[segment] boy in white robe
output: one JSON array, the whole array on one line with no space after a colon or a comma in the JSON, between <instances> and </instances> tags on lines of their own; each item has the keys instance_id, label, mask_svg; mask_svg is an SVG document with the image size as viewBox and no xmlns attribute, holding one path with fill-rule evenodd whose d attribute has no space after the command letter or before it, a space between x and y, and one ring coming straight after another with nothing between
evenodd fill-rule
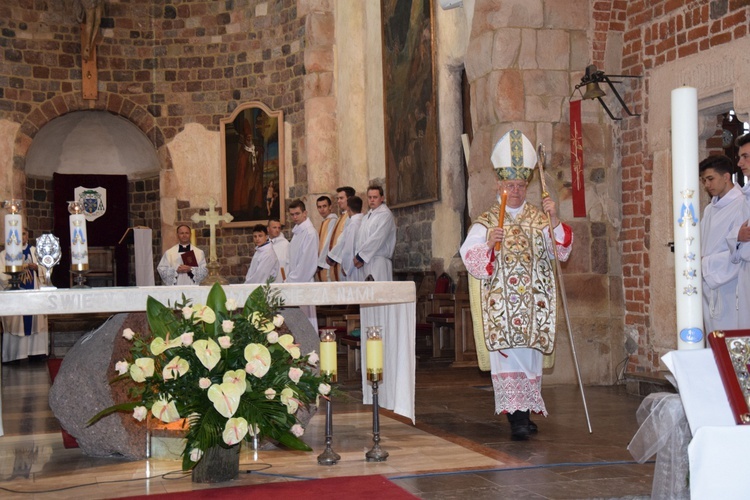
<instances>
[{"instance_id":1,"label":"boy in white robe","mask_svg":"<svg viewBox=\"0 0 750 500\"><path fill-rule=\"evenodd\" d=\"M347 223L342 234L337 243L331 250L328 255L329 265L340 264L344 281L363 281L362 269L354 266L354 246L361 223L364 216L361 212L363 201L357 196L352 196L347 199Z\"/></svg>"},{"instance_id":2,"label":"boy in white robe","mask_svg":"<svg viewBox=\"0 0 750 500\"><path fill-rule=\"evenodd\" d=\"M280 272L280 268L278 259L271 243L268 237L266 225L258 224L253 229L253 240L256 248L252 260L245 278L245 284L265 284L271 277L275 282Z\"/></svg>"},{"instance_id":3,"label":"boy in white robe","mask_svg":"<svg viewBox=\"0 0 750 500\"><path fill-rule=\"evenodd\" d=\"M737 294L739 303L738 318L738 329L750 329L750 308L747 303L750 298L750 196L750 182L746 182L741 189L745 198L745 213L743 222L730 230L726 239L732 262L741 266L738 273ZM737 138L735 144L739 149L738 153L739 159L738 164L745 178L750 178L750 134L745 134Z\"/></svg>"},{"instance_id":4,"label":"boy in white robe","mask_svg":"<svg viewBox=\"0 0 750 500\"><path fill-rule=\"evenodd\" d=\"M279 282L283 282L285 279L288 266L288 253L289 243L282 231L282 225L279 219L271 218L273 219L269 219L267 228L270 241L277 256L280 268L280 278Z\"/></svg>"},{"instance_id":5,"label":"boy in white robe","mask_svg":"<svg viewBox=\"0 0 750 500\"><path fill-rule=\"evenodd\" d=\"M365 279L370 276L376 281L392 281L392 256L395 250L396 236L396 228L394 218L390 210L384 202L384 195L382 187L377 185L371 185L367 191L368 205L370 209L364 217L359 230L355 246L355 255L353 262L357 269L361 269Z\"/></svg>"},{"instance_id":6,"label":"boy in white robe","mask_svg":"<svg viewBox=\"0 0 750 500\"><path fill-rule=\"evenodd\" d=\"M317 269L319 239L316 231L307 215L305 204L299 199L292 202L289 207L290 217L295 224L292 231L293 235L289 247L289 259L287 276L284 282L288 283L304 283L313 282L315 273ZM305 313L317 332L318 327L315 306L300 306L301 310Z\"/></svg>"}]
</instances>

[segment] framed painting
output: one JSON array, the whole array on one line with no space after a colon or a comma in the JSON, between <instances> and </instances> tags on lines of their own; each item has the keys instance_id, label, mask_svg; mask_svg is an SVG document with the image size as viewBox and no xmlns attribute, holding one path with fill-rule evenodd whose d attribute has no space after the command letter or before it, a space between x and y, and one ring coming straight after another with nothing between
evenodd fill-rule
<instances>
[{"instance_id":1,"label":"framed painting","mask_svg":"<svg viewBox=\"0 0 750 500\"><path fill-rule=\"evenodd\" d=\"M439 200L437 93L433 48L433 15L432 0L381 0L385 131L386 177L386 191L387 203L391 208L416 205Z\"/></svg>"},{"instance_id":2,"label":"framed painting","mask_svg":"<svg viewBox=\"0 0 750 500\"><path fill-rule=\"evenodd\" d=\"M232 214L234 218L232 222L223 224L224 227L250 227L260 223L266 224L269 218L278 218L284 224L285 191L283 170L284 160L284 130L283 111L273 111L261 102L249 102L241 105L227 118L220 120L222 163L222 199L224 210Z\"/></svg>"}]
</instances>

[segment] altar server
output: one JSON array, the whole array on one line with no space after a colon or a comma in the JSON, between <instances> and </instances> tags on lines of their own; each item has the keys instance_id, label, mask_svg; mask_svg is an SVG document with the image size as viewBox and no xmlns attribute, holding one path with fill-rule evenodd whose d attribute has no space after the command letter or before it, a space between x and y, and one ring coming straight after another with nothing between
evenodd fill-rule
<instances>
[{"instance_id":1,"label":"altar server","mask_svg":"<svg viewBox=\"0 0 750 500\"><path fill-rule=\"evenodd\" d=\"M292 231L293 235L289 247L288 262L288 271L285 282L290 283L304 283L313 282L317 267L319 242L317 233L308 216L304 202L298 199L290 203L289 210L290 217L295 224ZM301 306L300 308L306 315L317 332L318 327L315 306Z\"/></svg>"},{"instance_id":2,"label":"altar server","mask_svg":"<svg viewBox=\"0 0 750 500\"><path fill-rule=\"evenodd\" d=\"M340 214L333 229L331 237L327 249L327 255L337 246L342 239L343 234L346 227L349 223L348 207L347 202L348 198L356 194L354 188L347 186L343 186L336 189L336 200L338 208ZM342 275L341 263L329 260L326 254L326 262L329 266L329 281L343 281L347 278Z\"/></svg>"},{"instance_id":3,"label":"altar server","mask_svg":"<svg viewBox=\"0 0 750 500\"><path fill-rule=\"evenodd\" d=\"M253 227L253 241L256 247L252 260L245 278L245 284L265 284L271 277L275 282L280 272L280 268L278 259L271 243L268 237L266 226L259 224Z\"/></svg>"},{"instance_id":4,"label":"altar server","mask_svg":"<svg viewBox=\"0 0 750 500\"><path fill-rule=\"evenodd\" d=\"M737 293L740 304L747 304L750 294L750 218L743 221L739 226L732 228L727 236L727 243L731 256L732 262L740 266L738 274L738 288ZM750 178L750 133L737 137L736 145L739 149L738 153L739 159L738 164L745 178ZM750 307L740 307L738 313L738 329L750 329ZM750 182L746 182L741 189L745 198L746 210L750 211Z\"/></svg>"},{"instance_id":5,"label":"altar server","mask_svg":"<svg viewBox=\"0 0 750 500\"><path fill-rule=\"evenodd\" d=\"M361 269L366 280L369 275L375 281L392 281L392 256L395 250L396 236L396 228L394 218L391 211L384 202L384 195L383 188L378 185L370 185L367 190L368 212L364 217L358 232L355 248L355 256L352 262L357 269Z\"/></svg>"},{"instance_id":6,"label":"altar server","mask_svg":"<svg viewBox=\"0 0 750 500\"><path fill-rule=\"evenodd\" d=\"M288 266L288 253L289 243L282 231L282 225L279 219L271 218L273 219L269 219L267 228L270 241L279 261L280 269L280 282L285 279Z\"/></svg>"},{"instance_id":7,"label":"altar server","mask_svg":"<svg viewBox=\"0 0 750 500\"><path fill-rule=\"evenodd\" d=\"M732 174L734 167L732 160L723 155L713 155L700 162L699 169L701 181L712 200L706 207L701 222L701 266L703 282L703 314L706 335L714 330L739 329L739 320L738 279L740 266L731 260L731 252L727 244L727 236L736 237L739 229L748 217L747 205L742 190L732 182ZM743 302L742 307L747 307Z\"/></svg>"},{"instance_id":8,"label":"altar server","mask_svg":"<svg viewBox=\"0 0 750 500\"><path fill-rule=\"evenodd\" d=\"M529 418L531 412L548 415L541 393L544 354L551 354L554 348L557 300L556 283L551 261L554 257L553 244L557 246L557 256L566 261L570 253L573 235L570 227L560 222L554 201L548 197L541 201L544 212L526 201L526 190L537 161L536 151L530 141L519 130L511 130L496 143L491 156L497 178L498 195L505 192L507 196L507 207L503 218L504 226L499 228L500 203L496 203L473 223L459 252L469 273L480 282L480 298L485 344L489 352L490 368L497 414L506 413L511 426L511 438L524 441L538 428ZM551 242L547 212L554 231L555 242Z\"/></svg>"},{"instance_id":9,"label":"altar server","mask_svg":"<svg viewBox=\"0 0 750 500\"><path fill-rule=\"evenodd\" d=\"M29 315L25 316L2 316L3 335L2 348L2 361L7 362L24 359L37 355L47 356L49 340L47 315ZM23 270L21 275L20 289L38 289L43 279L39 272L38 260L35 246L30 245L28 240L29 236L28 230L23 229L22 236ZM9 275L3 273L5 264L0 264L0 284L4 288L8 285ZM5 262L5 249L0 254L0 263Z\"/></svg>"},{"instance_id":10,"label":"altar server","mask_svg":"<svg viewBox=\"0 0 750 500\"><path fill-rule=\"evenodd\" d=\"M179 243L166 251L157 267L158 272L164 285L170 286L179 285L199 285L208 274L204 252L195 246L191 244L191 231L189 226L183 224L177 227L177 236Z\"/></svg>"},{"instance_id":11,"label":"altar server","mask_svg":"<svg viewBox=\"0 0 750 500\"><path fill-rule=\"evenodd\" d=\"M352 196L347 199L347 223L338 242L329 252L328 257L331 268L338 267L341 273L341 280L350 281L363 281L362 269L354 266L354 245L364 216L361 212L363 203L361 198L357 196Z\"/></svg>"},{"instance_id":12,"label":"altar server","mask_svg":"<svg viewBox=\"0 0 750 500\"><path fill-rule=\"evenodd\" d=\"M322 196L317 199L316 205L319 215L323 218L318 233L319 244L318 245L318 257L316 277L318 281L325 282L330 281L329 274L329 266L326 260L330 242L338 217L336 213L331 210L332 206L331 199L327 196Z\"/></svg>"}]
</instances>

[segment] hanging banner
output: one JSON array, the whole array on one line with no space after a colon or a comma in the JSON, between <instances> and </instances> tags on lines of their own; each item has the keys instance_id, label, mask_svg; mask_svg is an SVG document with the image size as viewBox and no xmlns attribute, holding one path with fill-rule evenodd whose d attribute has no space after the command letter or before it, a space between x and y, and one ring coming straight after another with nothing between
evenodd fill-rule
<instances>
[{"instance_id":1,"label":"hanging banner","mask_svg":"<svg viewBox=\"0 0 750 500\"><path fill-rule=\"evenodd\" d=\"M586 217L586 212L585 191L583 165L583 146L581 120L581 100L569 101L570 111L570 145L573 213L574 217Z\"/></svg>"}]
</instances>

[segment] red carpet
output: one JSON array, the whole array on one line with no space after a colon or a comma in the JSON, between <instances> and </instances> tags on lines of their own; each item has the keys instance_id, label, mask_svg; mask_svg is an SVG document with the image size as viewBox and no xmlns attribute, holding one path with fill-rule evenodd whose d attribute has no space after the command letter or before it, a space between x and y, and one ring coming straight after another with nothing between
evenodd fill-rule
<instances>
[{"instance_id":1,"label":"red carpet","mask_svg":"<svg viewBox=\"0 0 750 500\"><path fill-rule=\"evenodd\" d=\"M187 500L210 499L265 498L304 498L308 500L377 500L381 499L396 500L411 500L418 498L392 483L383 476L375 475L373 476L354 476L301 481L290 481L212 489L205 489L194 491L187 491L155 495L125 497L129 499Z\"/></svg>"},{"instance_id":2,"label":"red carpet","mask_svg":"<svg viewBox=\"0 0 750 500\"><path fill-rule=\"evenodd\" d=\"M53 382L60 368L63 359L59 358L50 358L47 362L48 366L48 370L50 375L51 381ZM79 446L75 438L66 431L61 428L63 443L65 448L78 448Z\"/></svg>"}]
</instances>

